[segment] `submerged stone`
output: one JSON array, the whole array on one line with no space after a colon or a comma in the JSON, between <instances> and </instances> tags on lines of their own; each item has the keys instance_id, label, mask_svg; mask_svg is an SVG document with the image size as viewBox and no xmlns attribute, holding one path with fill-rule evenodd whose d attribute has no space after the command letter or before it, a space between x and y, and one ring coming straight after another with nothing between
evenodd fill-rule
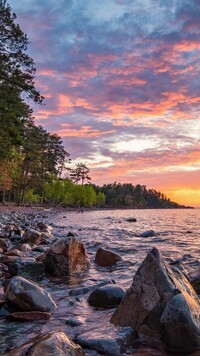
<instances>
[{"instance_id":1,"label":"submerged stone","mask_svg":"<svg viewBox=\"0 0 200 356\"><path fill-rule=\"evenodd\" d=\"M140 234L141 237L150 237L157 236L157 235L154 230L148 230Z\"/></svg>"}]
</instances>

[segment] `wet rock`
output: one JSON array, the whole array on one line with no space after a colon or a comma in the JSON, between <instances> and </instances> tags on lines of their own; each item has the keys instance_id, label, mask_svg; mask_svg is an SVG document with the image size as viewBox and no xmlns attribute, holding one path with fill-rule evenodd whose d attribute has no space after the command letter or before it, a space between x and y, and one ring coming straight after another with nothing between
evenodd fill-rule
<instances>
[{"instance_id":1,"label":"wet rock","mask_svg":"<svg viewBox=\"0 0 200 356\"><path fill-rule=\"evenodd\" d=\"M70 231L67 233L67 236L75 237L76 236L75 233L74 233Z\"/></svg>"},{"instance_id":2,"label":"wet rock","mask_svg":"<svg viewBox=\"0 0 200 356\"><path fill-rule=\"evenodd\" d=\"M15 307L10 304L6 304L6 301L4 305L2 305L2 307L0 309L0 317L8 317L6 316L12 313L16 312L16 307Z\"/></svg>"},{"instance_id":3,"label":"wet rock","mask_svg":"<svg viewBox=\"0 0 200 356\"><path fill-rule=\"evenodd\" d=\"M51 315L50 313L44 312L34 311L30 311L32 312L17 312L9 314L6 317L7 320L14 321L27 321L42 320L46 320L50 319Z\"/></svg>"},{"instance_id":4,"label":"wet rock","mask_svg":"<svg viewBox=\"0 0 200 356\"><path fill-rule=\"evenodd\" d=\"M10 231L9 236L11 240L21 240L22 236L23 236L24 232L21 227L17 226L19 225L14 225Z\"/></svg>"},{"instance_id":5,"label":"wet rock","mask_svg":"<svg viewBox=\"0 0 200 356\"><path fill-rule=\"evenodd\" d=\"M47 274L60 276L65 275L69 275L72 273L81 272L87 270L89 267L89 260L87 255L86 250L83 244L73 237L68 237L57 240L42 256L40 256L38 260L42 261L45 265L45 271Z\"/></svg>"},{"instance_id":6,"label":"wet rock","mask_svg":"<svg viewBox=\"0 0 200 356\"><path fill-rule=\"evenodd\" d=\"M136 350L134 350L134 354L132 355L137 356L169 356L169 354L163 351L158 350L151 348L142 347Z\"/></svg>"},{"instance_id":7,"label":"wet rock","mask_svg":"<svg viewBox=\"0 0 200 356\"><path fill-rule=\"evenodd\" d=\"M200 273L194 276L190 279L190 282L197 294L200 294Z\"/></svg>"},{"instance_id":8,"label":"wet rock","mask_svg":"<svg viewBox=\"0 0 200 356\"><path fill-rule=\"evenodd\" d=\"M41 243L44 244L48 244L52 243L53 240L55 240L55 238L53 234L51 232L47 231L46 232L42 232L41 235Z\"/></svg>"},{"instance_id":9,"label":"wet rock","mask_svg":"<svg viewBox=\"0 0 200 356\"><path fill-rule=\"evenodd\" d=\"M56 332L52 333L49 333L42 336L38 338L38 339L27 351L26 356L37 356L41 355L46 356L52 355L51 356L65 355L68 356L83 356L84 352L81 347L72 341L65 333L61 332Z\"/></svg>"},{"instance_id":10,"label":"wet rock","mask_svg":"<svg viewBox=\"0 0 200 356\"><path fill-rule=\"evenodd\" d=\"M85 320L84 318L80 317L69 317L71 318L67 318L65 321L66 324L71 326L74 327L79 326L84 324Z\"/></svg>"},{"instance_id":11,"label":"wet rock","mask_svg":"<svg viewBox=\"0 0 200 356\"><path fill-rule=\"evenodd\" d=\"M33 229L29 229L27 230L26 230L22 240L25 244L26 243L38 245L40 244L42 239L41 234L39 231Z\"/></svg>"},{"instance_id":12,"label":"wet rock","mask_svg":"<svg viewBox=\"0 0 200 356\"><path fill-rule=\"evenodd\" d=\"M103 249L105 248L100 247L97 251L95 257L95 263L100 266L105 267L112 266L116 264L118 262L123 260L121 256L116 253L109 250Z\"/></svg>"},{"instance_id":13,"label":"wet rock","mask_svg":"<svg viewBox=\"0 0 200 356\"><path fill-rule=\"evenodd\" d=\"M170 262L170 265L174 271L174 268L176 268L180 270L184 275L187 279L188 278L186 269L185 268L183 264L180 260L177 260Z\"/></svg>"},{"instance_id":14,"label":"wet rock","mask_svg":"<svg viewBox=\"0 0 200 356\"><path fill-rule=\"evenodd\" d=\"M45 270L44 265L42 262L32 261L33 260L26 258L28 259L19 259L9 265L9 272L11 275L12 276L22 276L22 277L36 281L44 276Z\"/></svg>"},{"instance_id":15,"label":"wet rock","mask_svg":"<svg viewBox=\"0 0 200 356\"><path fill-rule=\"evenodd\" d=\"M48 227L43 221L39 221L37 224L37 228L41 229L39 230L42 231L47 231Z\"/></svg>"},{"instance_id":16,"label":"wet rock","mask_svg":"<svg viewBox=\"0 0 200 356\"><path fill-rule=\"evenodd\" d=\"M97 351L100 355L110 355L117 356L122 355L121 350L121 348L119 344L115 339L101 335L98 336L100 337L89 335L91 336L87 338L83 335L76 337L76 340L82 347Z\"/></svg>"},{"instance_id":17,"label":"wet rock","mask_svg":"<svg viewBox=\"0 0 200 356\"><path fill-rule=\"evenodd\" d=\"M6 256L12 256L25 257L25 256L22 251L21 251L16 248L15 248L11 250L10 250L4 254L8 255Z\"/></svg>"},{"instance_id":18,"label":"wet rock","mask_svg":"<svg viewBox=\"0 0 200 356\"><path fill-rule=\"evenodd\" d=\"M45 252L48 247L46 246L47 247L41 246L37 246L33 248L32 251L34 252L38 252L42 253Z\"/></svg>"},{"instance_id":19,"label":"wet rock","mask_svg":"<svg viewBox=\"0 0 200 356\"><path fill-rule=\"evenodd\" d=\"M47 312L53 310L56 306L55 302L54 302L49 293L48 293L43 289L41 288L35 283L27 280L22 277L16 276L11 279L8 284L5 291L5 297L6 301L11 303L12 305L16 306L20 309L26 311L43 311Z\"/></svg>"},{"instance_id":20,"label":"wet rock","mask_svg":"<svg viewBox=\"0 0 200 356\"><path fill-rule=\"evenodd\" d=\"M0 256L0 262L8 266L12 263L13 263L18 260L21 259L17 256L9 256L4 255ZM34 260L34 259L35 258L31 259Z\"/></svg>"},{"instance_id":21,"label":"wet rock","mask_svg":"<svg viewBox=\"0 0 200 356\"><path fill-rule=\"evenodd\" d=\"M123 288L117 285L107 285L96 289L89 295L88 299L88 303L94 307L109 308L115 307L120 304L120 303L126 292Z\"/></svg>"},{"instance_id":22,"label":"wet rock","mask_svg":"<svg viewBox=\"0 0 200 356\"><path fill-rule=\"evenodd\" d=\"M148 230L140 234L141 237L150 237L157 236L157 235L154 230Z\"/></svg>"},{"instance_id":23,"label":"wet rock","mask_svg":"<svg viewBox=\"0 0 200 356\"><path fill-rule=\"evenodd\" d=\"M167 346L169 346L172 351L186 352L189 353L195 349L199 349L200 354L200 321L199 323L200 315L200 307L194 304L193 299L190 295L184 296L185 292L175 295L169 302L161 316L160 321L164 328L164 340ZM184 335L188 335L189 341L184 339ZM179 329L177 333L177 328Z\"/></svg>"},{"instance_id":24,"label":"wet rock","mask_svg":"<svg viewBox=\"0 0 200 356\"><path fill-rule=\"evenodd\" d=\"M0 248L4 251L2 252L6 252L10 249L14 247L14 246L10 240L11 239L4 238L0 238Z\"/></svg>"},{"instance_id":25,"label":"wet rock","mask_svg":"<svg viewBox=\"0 0 200 356\"><path fill-rule=\"evenodd\" d=\"M31 251L31 246L29 244L25 243L21 244L18 248L20 248L21 251L25 253Z\"/></svg>"},{"instance_id":26,"label":"wet rock","mask_svg":"<svg viewBox=\"0 0 200 356\"><path fill-rule=\"evenodd\" d=\"M6 303L5 299L3 295L0 295L0 308Z\"/></svg>"},{"instance_id":27,"label":"wet rock","mask_svg":"<svg viewBox=\"0 0 200 356\"><path fill-rule=\"evenodd\" d=\"M127 218L126 221L129 222L137 222L137 219L135 218Z\"/></svg>"},{"instance_id":28,"label":"wet rock","mask_svg":"<svg viewBox=\"0 0 200 356\"><path fill-rule=\"evenodd\" d=\"M113 336L107 336L104 330L95 331L95 333L87 332L77 336L75 340L77 342L83 347L88 349L95 350L98 354L118 356L120 355L131 354L130 351L126 353L126 351L130 346L134 344L135 340L135 334L132 329L128 328L124 328L123 332L117 333L113 332Z\"/></svg>"},{"instance_id":29,"label":"wet rock","mask_svg":"<svg viewBox=\"0 0 200 356\"><path fill-rule=\"evenodd\" d=\"M182 354L187 354L200 349L200 304L197 296L194 290L185 276L177 268L173 271L170 267L166 265L157 249L153 248L143 262L134 276L132 285L128 290L125 296L111 318L111 322L120 326L129 326L141 333L149 337L163 341L167 346L170 351Z\"/></svg>"}]
</instances>

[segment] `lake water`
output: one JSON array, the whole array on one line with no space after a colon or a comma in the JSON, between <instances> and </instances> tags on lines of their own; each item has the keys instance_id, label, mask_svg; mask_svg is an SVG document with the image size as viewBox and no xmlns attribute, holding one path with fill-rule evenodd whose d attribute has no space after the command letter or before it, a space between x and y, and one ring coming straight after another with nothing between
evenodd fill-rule
<instances>
[{"instance_id":1,"label":"lake water","mask_svg":"<svg viewBox=\"0 0 200 356\"><path fill-rule=\"evenodd\" d=\"M81 294L73 297L68 293L72 290L76 291L80 288L92 286L103 280L114 279L118 284L126 289L130 286L135 272L151 248L156 247L160 250L164 258L168 262L179 259L182 261L187 272L191 276L200 269L200 209L171 210L115 210L87 211L83 213L71 212L64 212L51 216L50 222L53 227L53 233L57 236L63 237L70 231L76 234L78 239L85 244L91 263L90 270L83 276L68 278L46 278L40 282L41 286L48 290L57 303L58 308L48 322L38 322L24 323L8 322L0 323L1 347L0 351L2 355L6 350L20 345L31 338L41 333L56 330L63 331L73 338L81 334L87 337L92 336L113 338L116 334L116 328L109 321L114 309L103 310L94 308L88 305L87 300L88 294ZM114 267L105 268L96 266L94 262L95 253L99 247L109 249L121 255L125 259ZM71 327L65 323L66 319L71 316L83 317L85 323L78 327ZM139 235L148 230L155 230L156 236L151 237L140 237ZM127 218L136 218L137 222L128 222ZM99 355L91 350L86 355Z\"/></svg>"}]
</instances>

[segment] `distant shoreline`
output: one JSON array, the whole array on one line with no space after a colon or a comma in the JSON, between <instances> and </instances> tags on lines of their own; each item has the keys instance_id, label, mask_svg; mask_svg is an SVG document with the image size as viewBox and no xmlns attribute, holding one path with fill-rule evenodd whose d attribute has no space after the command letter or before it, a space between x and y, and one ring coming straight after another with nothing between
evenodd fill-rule
<instances>
[{"instance_id":1,"label":"distant shoreline","mask_svg":"<svg viewBox=\"0 0 200 356\"><path fill-rule=\"evenodd\" d=\"M10 204L8 204L4 205L0 204L0 213L4 213L13 211L17 211L27 213L33 213L37 211L44 211L49 212L47 211L52 211L56 213L73 212L81 213L93 211L100 211L121 210L172 210L195 209L195 207L186 206L182 207L164 208L140 208L122 207L124 208L117 207L119 208L111 207L105 207L99 208L95 207L87 208L86 207L82 208L63 207L41 206L21 206Z\"/></svg>"}]
</instances>

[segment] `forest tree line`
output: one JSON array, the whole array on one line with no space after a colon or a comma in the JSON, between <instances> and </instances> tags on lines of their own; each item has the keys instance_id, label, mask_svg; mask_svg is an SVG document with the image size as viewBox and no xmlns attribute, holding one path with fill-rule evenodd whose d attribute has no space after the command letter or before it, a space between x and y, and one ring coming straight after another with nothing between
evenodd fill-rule
<instances>
[{"instance_id":1,"label":"forest tree line","mask_svg":"<svg viewBox=\"0 0 200 356\"><path fill-rule=\"evenodd\" d=\"M104 184L102 187L94 186L94 188L97 194L102 193L105 195L105 206L112 208L131 208L136 209L134 208L145 209L153 209L158 208L156 209L169 208L185 208L185 206L176 203L171 201L166 195L153 189L147 189L145 185L139 185L141 184L134 185L130 183L125 183L123 184L114 182L113 184Z\"/></svg>"},{"instance_id":2,"label":"forest tree line","mask_svg":"<svg viewBox=\"0 0 200 356\"><path fill-rule=\"evenodd\" d=\"M153 190L147 190L145 186L115 183L99 187L91 184L88 166L81 162L76 164L74 168L70 168L71 161L70 154L66 151L61 138L57 134L49 133L41 126L35 124L31 103L42 105L44 99L35 86L34 80L36 71L34 60L27 55L28 39L16 22L16 17L6 0L0 0L0 199L1 203L12 202L19 205L30 204L46 204L54 206L87 207L107 207L122 208L126 207L133 208L181 207L177 204L172 202L160 193Z\"/></svg>"}]
</instances>

